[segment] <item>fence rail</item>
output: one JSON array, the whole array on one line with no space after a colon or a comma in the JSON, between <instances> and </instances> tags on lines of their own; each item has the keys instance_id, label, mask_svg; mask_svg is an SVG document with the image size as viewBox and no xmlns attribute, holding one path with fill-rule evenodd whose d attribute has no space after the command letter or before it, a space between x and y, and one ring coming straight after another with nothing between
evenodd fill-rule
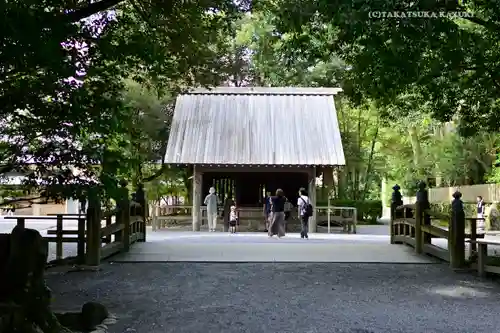
<instances>
[{"instance_id":1,"label":"fence rail","mask_svg":"<svg viewBox=\"0 0 500 333\"><path fill-rule=\"evenodd\" d=\"M406 244L415 248L415 252L419 254L428 254L434 256L450 263L450 267L457 269L468 266L477 268L477 243L485 236L484 228L478 228L478 222L483 222L485 218L466 217L460 192L453 193L452 211L450 215L435 212L430 209L427 190L422 182L415 204L402 204L401 195L398 188L394 190L391 208L391 244ZM440 247L432 243L432 238L439 238L447 240L447 248ZM485 267L485 271L498 271L498 267L492 268ZM466 255L466 244L470 244L467 257ZM441 226L444 222L448 227Z\"/></svg>"},{"instance_id":2,"label":"fence rail","mask_svg":"<svg viewBox=\"0 0 500 333\"><path fill-rule=\"evenodd\" d=\"M326 219L328 232L330 234L332 225L337 225L343 227L343 231L351 233L356 233L357 223L357 209L354 207L334 207L321 206L315 207L316 215L315 217L317 222L322 222ZM152 217L152 225L153 231L178 223L180 224L185 223L187 224L192 223L192 206L180 205L179 206L157 207L151 210L155 213ZM244 207L236 209L241 223L247 222L250 225L256 222L264 224L264 215L262 207ZM200 210L201 224L204 225L207 220L207 210L204 205ZM291 210L291 216L294 217L298 215L296 206Z\"/></svg>"},{"instance_id":3,"label":"fence rail","mask_svg":"<svg viewBox=\"0 0 500 333\"><path fill-rule=\"evenodd\" d=\"M43 237L47 242L56 244L56 261L63 259L63 245L66 243L76 243L77 247L76 264L85 264L91 266L96 266L100 264L100 261L120 252L125 252L129 250L131 245L136 242L145 240L145 221L143 216L135 215L131 215L130 205L126 204L122 210L117 210L101 214L99 208L96 215L90 217L78 214L58 214L47 216L7 216L3 219L10 220L16 220L16 227L28 228L31 221L56 220L56 226L55 230L47 230L47 236ZM72 221L77 221L76 229L64 229L64 222L69 222ZM95 216L101 216L96 219ZM26 220L30 220L27 224Z\"/></svg>"}]
</instances>

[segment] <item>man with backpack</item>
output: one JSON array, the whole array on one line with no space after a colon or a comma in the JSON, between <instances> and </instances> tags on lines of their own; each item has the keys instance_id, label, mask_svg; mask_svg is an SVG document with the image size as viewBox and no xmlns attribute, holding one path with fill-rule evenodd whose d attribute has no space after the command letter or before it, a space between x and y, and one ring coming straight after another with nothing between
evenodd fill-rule
<instances>
[{"instance_id":1,"label":"man with backpack","mask_svg":"<svg viewBox=\"0 0 500 333\"><path fill-rule=\"evenodd\" d=\"M313 214L313 209L306 191L303 187L299 191L299 195L297 203L300 221L301 221L301 239L308 239L308 223L309 219Z\"/></svg>"}]
</instances>

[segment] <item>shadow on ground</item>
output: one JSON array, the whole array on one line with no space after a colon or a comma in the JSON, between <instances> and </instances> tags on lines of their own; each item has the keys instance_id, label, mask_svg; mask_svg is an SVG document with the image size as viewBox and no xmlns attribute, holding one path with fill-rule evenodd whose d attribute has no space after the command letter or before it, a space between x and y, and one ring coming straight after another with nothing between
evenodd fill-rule
<instances>
[{"instance_id":1,"label":"shadow on ground","mask_svg":"<svg viewBox=\"0 0 500 333\"><path fill-rule=\"evenodd\" d=\"M452 273L445 265L332 264L227 264L176 263L144 264L105 264L101 272L47 273L48 284L52 288L56 310L77 311L85 301L97 301L107 305L110 311L118 316L118 323L110 328L110 332L177 332L215 332L249 332L256 333L279 332L371 332L375 333L402 332L498 332L500 328L500 304L498 300L500 287L494 283L482 281L470 275Z\"/></svg>"}]
</instances>

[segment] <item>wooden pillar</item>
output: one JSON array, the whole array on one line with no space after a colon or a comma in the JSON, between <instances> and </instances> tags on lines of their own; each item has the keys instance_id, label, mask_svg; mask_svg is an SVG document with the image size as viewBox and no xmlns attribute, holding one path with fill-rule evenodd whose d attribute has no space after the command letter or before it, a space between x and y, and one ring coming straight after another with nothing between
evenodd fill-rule
<instances>
[{"instance_id":1,"label":"wooden pillar","mask_svg":"<svg viewBox=\"0 0 500 333\"><path fill-rule=\"evenodd\" d=\"M202 173L198 170L198 166L194 165L193 170L193 178L192 182L193 186L192 193L193 198L192 199L192 215L193 231L200 231L201 227L201 216L202 184L202 179L203 181Z\"/></svg>"},{"instance_id":2,"label":"wooden pillar","mask_svg":"<svg viewBox=\"0 0 500 333\"><path fill-rule=\"evenodd\" d=\"M390 231L390 243L393 244L395 243L394 238L395 235L394 220L396 217L396 208L402 205L403 205L402 195L400 192L400 186L396 184L392 189L393 189L392 198L391 196L390 218L390 225L389 223Z\"/></svg>"},{"instance_id":3,"label":"wooden pillar","mask_svg":"<svg viewBox=\"0 0 500 333\"><path fill-rule=\"evenodd\" d=\"M331 217L330 200L331 202L330 196L331 196L334 183L333 172L333 168L331 167L325 167L327 168L323 168L322 172L323 176L323 187L326 188L326 193L325 197L327 201L327 217L328 223L327 227L328 229L328 233L330 233L331 229Z\"/></svg>"},{"instance_id":4,"label":"wooden pillar","mask_svg":"<svg viewBox=\"0 0 500 333\"><path fill-rule=\"evenodd\" d=\"M141 205L140 212L140 214L142 218L142 222L138 224L138 233L139 231L141 237L136 241L141 242L145 242L146 240L146 222L148 218L148 215L149 211L147 201L146 194L144 190L144 185L140 183L138 186L136 193L136 197L137 203Z\"/></svg>"},{"instance_id":5,"label":"wooden pillar","mask_svg":"<svg viewBox=\"0 0 500 333\"><path fill-rule=\"evenodd\" d=\"M458 191L453 194L452 209L451 220L449 226L449 237L448 242L450 258L450 267L454 269L462 268L465 264L465 214L462 199L461 201L462 194Z\"/></svg>"},{"instance_id":6,"label":"wooden pillar","mask_svg":"<svg viewBox=\"0 0 500 333\"><path fill-rule=\"evenodd\" d=\"M87 233L86 256L86 264L90 266L98 266L100 263L100 258L101 240L100 236L101 222L101 207L99 198L98 194L91 191L89 194L88 207L86 216L87 224Z\"/></svg>"},{"instance_id":7,"label":"wooden pillar","mask_svg":"<svg viewBox=\"0 0 500 333\"><path fill-rule=\"evenodd\" d=\"M382 217L389 217L391 213L390 214L391 209L389 205L389 207L387 207L388 191L388 183L386 177L384 176L381 182L381 188L380 199L382 203Z\"/></svg>"},{"instance_id":8,"label":"wooden pillar","mask_svg":"<svg viewBox=\"0 0 500 333\"><path fill-rule=\"evenodd\" d=\"M424 209L423 190L420 188L416 195L415 214L415 249L416 253L421 254L423 253L423 240L422 229Z\"/></svg>"},{"instance_id":9,"label":"wooden pillar","mask_svg":"<svg viewBox=\"0 0 500 333\"><path fill-rule=\"evenodd\" d=\"M309 233L313 233L317 232L317 223L316 194L316 167L312 167L309 172L309 178L308 191L310 202L314 209L313 210L313 216L309 218Z\"/></svg>"},{"instance_id":10,"label":"wooden pillar","mask_svg":"<svg viewBox=\"0 0 500 333\"><path fill-rule=\"evenodd\" d=\"M122 209L121 222L123 225L122 241L123 243L123 251L125 252L129 251L130 247L130 237L131 235L130 220L131 215L130 214L131 208L130 210L131 202L128 198L124 198L120 206L121 206Z\"/></svg>"}]
</instances>

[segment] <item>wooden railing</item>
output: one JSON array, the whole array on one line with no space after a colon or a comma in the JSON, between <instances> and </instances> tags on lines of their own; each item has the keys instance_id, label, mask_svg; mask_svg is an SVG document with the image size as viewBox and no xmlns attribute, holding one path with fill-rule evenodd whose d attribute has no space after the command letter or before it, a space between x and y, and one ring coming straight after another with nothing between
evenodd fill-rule
<instances>
[{"instance_id":1,"label":"wooden railing","mask_svg":"<svg viewBox=\"0 0 500 333\"><path fill-rule=\"evenodd\" d=\"M155 231L155 230L167 227L173 224L192 223L192 206L180 205L178 206L156 207L152 210L153 214L151 218L152 218L152 230Z\"/></svg>"},{"instance_id":2,"label":"wooden railing","mask_svg":"<svg viewBox=\"0 0 500 333\"><path fill-rule=\"evenodd\" d=\"M344 232L353 233L355 234L357 231L357 209L354 207L337 207L333 206L329 207L325 206L317 206L316 209L316 223L318 224L323 221L321 220L326 218L327 222L327 232L330 233L331 231L331 225L337 225L342 227Z\"/></svg>"},{"instance_id":3,"label":"wooden railing","mask_svg":"<svg viewBox=\"0 0 500 333\"><path fill-rule=\"evenodd\" d=\"M29 222L26 226L26 220L56 220L56 230L47 230L47 236L44 237L48 243L56 243L56 261L63 259L63 243L77 243L77 254L75 259L77 264L85 264L91 266L96 266L100 264L100 261L120 252L127 252L130 248L131 244L145 239L145 228L143 216L130 216L131 211L129 206L125 206L128 208L121 211L115 211L102 214L101 219L95 222L87 219L87 216L76 214L59 214L51 216L12 216L4 217L4 219L17 221L16 226L24 228L29 228ZM64 229L64 221L77 221L76 229Z\"/></svg>"},{"instance_id":4,"label":"wooden railing","mask_svg":"<svg viewBox=\"0 0 500 333\"><path fill-rule=\"evenodd\" d=\"M316 212L316 219L317 223L327 221L328 234L330 233L332 225L342 226L345 232L356 233L357 221L357 209L353 207L334 207L320 206L315 208ZM153 209L152 224L153 231L177 224L185 224L187 225L192 223L192 206L180 205L182 206L171 206ZM242 207L237 209L237 213L241 225L246 225L256 227L256 224L262 224L264 227L264 220L263 207ZM200 209L201 224L204 225L207 223L207 209L203 205ZM293 223L297 216L297 209L295 206L291 212L291 218L288 223Z\"/></svg>"},{"instance_id":5,"label":"wooden railing","mask_svg":"<svg viewBox=\"0 0 500 333\"><path fill-rule=\"evenodd\" d=\"M429 207L427 192L424 185L417 194L417 201L415 204L399 205L394 199L400 196L399 189L393 194L393 202L391 206L391 221L390 225L391 231L391 243L396 244L406 244L415 248L415 252L419 254L428 254L448 262L453 269L464 268L467 264L465 249L466 249L466 243L470 243L468 257L470 261L474 261L477 252L476 241L479 238L484 238L484 232L478 232L477 225L477 221L482 219L469 217L465 217L462 201L460 199L462 193L456 192L452 204L452 211L451 215L444 214L430 210ZM441 247L431 242L433 238L447 239L447 248ZM443 226L445 223L448 227Z\"/></svg>"}]
</instances>

